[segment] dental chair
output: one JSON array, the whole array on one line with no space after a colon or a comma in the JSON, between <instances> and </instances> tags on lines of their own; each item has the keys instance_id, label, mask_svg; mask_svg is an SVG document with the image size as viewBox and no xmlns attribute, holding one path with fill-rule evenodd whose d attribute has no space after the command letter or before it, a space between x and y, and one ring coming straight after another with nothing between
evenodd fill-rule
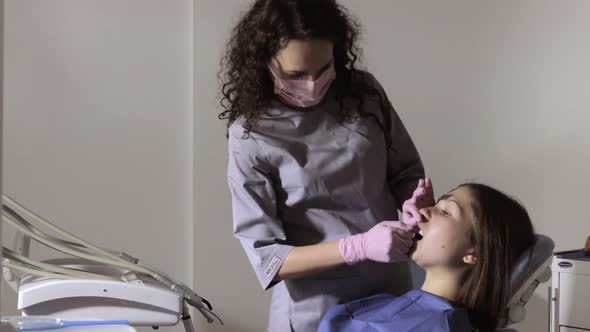
<instances>
[{"instance_id":1,"label":"dental chair","mask_svg":"<svg viewBox=\"0 0 590 332\"><path fill-rule=\"evenodd\" d=\"M537 233L535 243L520 256L517 261L511 277L511 289L515 290L512 295L503 317L500 322L501 327L495 331L500 332L517 332L517 330L507 327L523 321L526 316L525 305L533 294L537 286L541 283L547 282L551 276L551 270L550 266L553 255L554 242L548 237Z\"/></svg>"}]
</instances>

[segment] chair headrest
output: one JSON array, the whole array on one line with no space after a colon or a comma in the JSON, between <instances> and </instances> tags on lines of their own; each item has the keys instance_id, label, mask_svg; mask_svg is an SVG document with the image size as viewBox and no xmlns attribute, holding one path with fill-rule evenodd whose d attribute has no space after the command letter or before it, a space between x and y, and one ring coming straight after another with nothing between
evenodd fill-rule
<instances>
[{"instance_id":1,"label":"chair headrest","mask_svg":"<svg viewBox=\"0 0 590 332\"><path fill-rule=\"evenodd\" d=\"M504 327L510 324L521 322L526 316L525 306L538 284L548 281L551 276L551 271L549 265L553 255L554 243L549 237L540 234L536 234L534 243L519 256L515 264L514 269L511 275L511 297L506 309L505 315L500 319L499 326Z\"/></svg>"},{"instance_id":2,"label":"chair headrest","mask_svg":"<svg viewBox=\"0 0 590 332\"><path fill-rule=\"evenodd\" d=\"M532 246L530 247L523 253L518 258L511 276L511 288L513 293L520 289L527 280L539 269L541 265L553 256L554 246L554 242L549 237L540 234L536 234L536 239Z\"/></svg>"}]
</instances>

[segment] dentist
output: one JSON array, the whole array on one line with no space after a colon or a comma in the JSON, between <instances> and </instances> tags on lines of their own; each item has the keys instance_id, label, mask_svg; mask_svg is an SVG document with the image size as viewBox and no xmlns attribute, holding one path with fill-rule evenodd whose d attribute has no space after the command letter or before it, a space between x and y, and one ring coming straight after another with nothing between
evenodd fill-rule
<instances>
[{"instance_id":1,"label":"dentist","mask_svg":"<svg viewBox=\"0 0 590 332\"><path fill-rule=\"evenodd\" d=\"M227 177L232 199L234 236L239 239L263 289L273 288L268 331L314 331L330 306L386 291L401 293L411 288L407 254L414 243L412 227L420 218L418 208L434 205L430 181L419 181L425 174L419 154L399 117L389 102L384 90L372 75L359 69L357 61L360 51L357 45L359 26L335 0L256 0L234 27L221 63L221 119L227 120L229 160ZM402 202L406 225L398 221L397 209L402 209Z\"/></svg>"}]
</instances>

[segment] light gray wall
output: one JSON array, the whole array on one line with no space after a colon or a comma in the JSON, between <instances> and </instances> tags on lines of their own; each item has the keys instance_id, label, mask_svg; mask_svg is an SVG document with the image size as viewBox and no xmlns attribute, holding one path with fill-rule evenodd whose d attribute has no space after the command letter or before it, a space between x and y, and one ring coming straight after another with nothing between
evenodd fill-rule
<instances>
[{"instance_id":1,"label":"light gray wall","mask_svg":"<svg viewBox=\"0 0 590 332\"><path fill-rule=\"evenodd\" d=\"M3 71L4 37L4 0L0 0L0 192L2 192L2 140L3 132L2 128L3 110ZM1 245L2 233L2 221L0 221L0 243ZM2 301L0 300L0 316L2 316ZM1 280L0 283L0 298L2 300L1 289ZM0 250L0 262L2 259L2 253ZM2 323L0 323L0 327L2 327Z\"/></svg>"},{"instance_id":2,"label":"light gray wall","mask_svg":"<svg viewBox=\"0 0 590 332\"><path fill-rule=\"evenodd\" d=\"M420 150L429 175L433 178L436 194L440 195L465 180L476 180L490 184L518 197L528 208L537 230L552 237L560 250L582 247L588 232L585 207L590 180L586 166L590 161L590 134L585 128L589 121L590 47L588 36L590 29L590 2L582 0L552 1L546 0L496 1L490 2L461 0L435 1L348 0L343 2L364 26L365 65L382 83ZM196 99L195 136L196 140L195 207L195 279L212 298L218 311L227 322L227 327L203 326L203 331L263 331L266 325L269 294L261 291L239 243L231 237L230 197L225 180L226 144L223 125L216 117L219 110L216 98L218 61L229 31L239 12L249 1L195 0L195 41ZM527 321L517 326L521 331L546 331L547 305L546 284L539 287L529 304Z\"/></svg>"},{"instance_id":3,"label":"light gray wall","mask_svg":"<svg viewBox=\"0 0 590 332\"><path fill-rule=\"evenodd\" d=\"M130 0L7 0L6 5L6 40L4 150L4 191L49 220L98 245L129 252L189 284L193 283L193 156L192 1ZM16 303L13 291L4 288L2 302L6 314L15 314ZM48 256L38 246L30 254L37 259ZM162 331L183 331L179 325Z\"/></svg>"}]
</instances>

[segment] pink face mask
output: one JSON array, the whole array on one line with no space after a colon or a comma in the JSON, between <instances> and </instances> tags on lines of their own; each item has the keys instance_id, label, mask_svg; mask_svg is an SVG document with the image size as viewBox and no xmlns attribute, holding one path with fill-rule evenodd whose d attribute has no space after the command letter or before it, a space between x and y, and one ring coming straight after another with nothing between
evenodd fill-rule
<instances>
[{"instance_id":1,"label":"pink face mask","mask_svg":"<svg viewBox=\"0 0 590 332\"><path fill-rule=\"evenodd\" d=\"M281 99L283 101L290 105L305 108L319 104L325 95L329 88L331 83L335 78L336 74L333 64L332 64L315 80L293 79L285 79L280 77L270 65L269 66L271 72L274 80L274 93L278 95Z\"/></svg>"}]
</instances>

